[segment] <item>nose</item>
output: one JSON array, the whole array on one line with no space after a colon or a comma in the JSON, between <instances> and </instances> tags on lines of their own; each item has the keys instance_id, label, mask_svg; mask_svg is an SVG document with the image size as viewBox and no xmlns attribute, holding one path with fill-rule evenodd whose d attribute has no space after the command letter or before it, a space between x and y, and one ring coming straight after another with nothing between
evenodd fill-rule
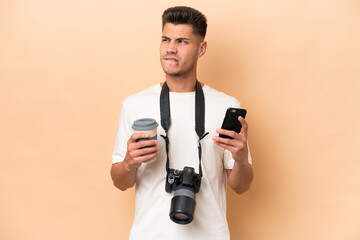
<instances>
[{"instance_id":1,"label":"nose","mask_svg":"<svg viewBox=\"0 0 360 240\"><path fill-rule=\"evenodd\" d=\"M174 41L170 41L167 48L167 51L168 55L170 53L177 53L177 49L175 44Z\"/></svg>"}]
</instances>

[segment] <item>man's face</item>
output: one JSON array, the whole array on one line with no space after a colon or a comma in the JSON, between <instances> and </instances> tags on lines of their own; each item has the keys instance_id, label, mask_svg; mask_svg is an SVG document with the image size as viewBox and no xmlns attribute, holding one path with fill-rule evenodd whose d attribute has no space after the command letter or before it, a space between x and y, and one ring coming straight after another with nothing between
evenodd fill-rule
<instances>
[{"instance_id":1,"label":"man's face","mask_svg":"<svg viewBox=\"0 0 360 240\"><path fill-rule=\"evenodd\" d=\"M179 24L175 25L171 23L166 23L163 29L161 42L160 49L160 58L162 67L164 71L167 75L174 76L183 76L196 71L196 66L198 58L204 54L206 49L206 42L202 41L201 37L194 35L192 26L187 24Z\"/></svg>"}]
</instances>

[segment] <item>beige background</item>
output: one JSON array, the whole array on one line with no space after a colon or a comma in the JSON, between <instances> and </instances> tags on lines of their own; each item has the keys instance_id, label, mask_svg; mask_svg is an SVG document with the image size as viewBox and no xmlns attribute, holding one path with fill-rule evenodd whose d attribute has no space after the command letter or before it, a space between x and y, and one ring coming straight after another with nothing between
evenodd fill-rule
<instances>
[{"instance_id":1,"label":"beige background","mask_svg":"<svg viewBox=\"0 0 360 240\"><path fill-rule=\"evenodd\" d=\"M128 95L165 80L159 63L158 50L161 32L161 14L165 8L175 5L190 5L205 13L209 21L208 36L208 51L199 64L199 79L211 86L238 98L248 110L249 138L254 164L255 178L250 191L239 196L228 190L228 216L232 239L261 240L301 240L305 239L350 240L360 239L360 179L359 174L360 66L360 2L356 0L305 1L301 0L243 1L119 1L84 1L0 0L0 239L8 240L107 239L127 239L134 214L134 191L120 192L113 187L109 174L112 152L122 100Z\"/></svg>"}]
</instances>

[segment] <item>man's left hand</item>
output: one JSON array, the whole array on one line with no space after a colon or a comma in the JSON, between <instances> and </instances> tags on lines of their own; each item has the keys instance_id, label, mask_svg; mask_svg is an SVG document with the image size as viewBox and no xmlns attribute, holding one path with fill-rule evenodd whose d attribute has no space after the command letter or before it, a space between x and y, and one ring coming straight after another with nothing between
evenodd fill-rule
<instances>
[{"instance_id":1,"label":"man's left hand","mask_svg":"<svg viewBox=\"0 0 360 240\"><path fill-rule=\"evenodd\" d=\"M240 163L248 160L247 134L248 127L247 123L244 118L240 116L238 119L242 126L240 133L235 133L237 132L223 129L217 129L216 133L226 135L231 137L234 139L223 138L218 136L214 136L213 139L215 144L228 150L232 153L234 160Z\"/></svg>"}]
</instances>

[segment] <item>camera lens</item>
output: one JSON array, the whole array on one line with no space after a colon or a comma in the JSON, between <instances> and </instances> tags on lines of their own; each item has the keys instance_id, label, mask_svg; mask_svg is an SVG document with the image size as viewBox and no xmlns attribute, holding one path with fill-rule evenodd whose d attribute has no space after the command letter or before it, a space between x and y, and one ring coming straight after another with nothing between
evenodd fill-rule
<instances>
[{"instance_id":1,"label":"camera lens","mask_svg":"<svg viewBox=\"0 0 360 240\"><path fill-rule=\"evenodd\" d=\"M186 188L179 188L174 192L174 196L171 201L170 214L169 214L172 221L179 224L187 224L193 221L193 216L196 204L195 199L195 194L193 191Z\"/></svg>"},{"instance_id":2,"label":"camera lens","mask_svg":"<svg viewBox=\"0 0 360 240\"><path fill-rule=\"evenodd\" d=\"M187 215L183 213L174 213L173 218L177 219L177 221L188 221L190 217Z\"/></svg>"}]
</instances>

